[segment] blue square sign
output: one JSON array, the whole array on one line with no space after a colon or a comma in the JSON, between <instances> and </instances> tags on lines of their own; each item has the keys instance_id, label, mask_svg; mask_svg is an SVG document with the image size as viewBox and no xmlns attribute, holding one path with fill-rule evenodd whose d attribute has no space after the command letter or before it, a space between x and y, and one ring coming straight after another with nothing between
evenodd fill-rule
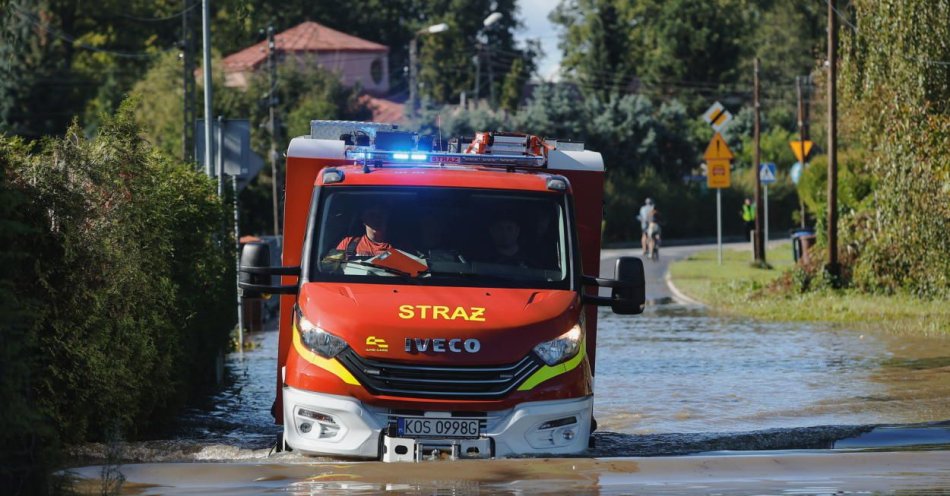
<instances>
[{"instance_id":1,"label":"blue square sign","mask_svg":"<svg viewBox=\"0 0 950 496\"><path fill-rule=\"evenodd\" d=\"M759 179L761 184L768 184L776 182L776 167L775 163L762 163L760 166L759 175Z\"/></svg>"}]
</instances>

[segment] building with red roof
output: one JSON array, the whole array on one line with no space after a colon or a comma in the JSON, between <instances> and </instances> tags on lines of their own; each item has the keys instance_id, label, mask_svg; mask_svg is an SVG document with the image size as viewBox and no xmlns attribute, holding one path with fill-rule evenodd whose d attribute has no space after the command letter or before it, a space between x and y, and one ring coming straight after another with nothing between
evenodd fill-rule
<instances>
[{"instance_id":1,"label":"building with red roof","mask_svg":"<svg viewBox=\"0 0 950 496\"><path fill-rule=\"evenodd\" d=\"M378 96L386 95L389 91L389 72L388 59L389 47L332 29L315 22L307 21L275 35L275 43L280 63L293 59L302 64L314 63L327 70L337 73L344 85L352 86L358 83L367 94ZM254 45L229 55L222 60L227 86L247 88L250 73L267 67L267 40Z\"/></svg>"}]
</instances>

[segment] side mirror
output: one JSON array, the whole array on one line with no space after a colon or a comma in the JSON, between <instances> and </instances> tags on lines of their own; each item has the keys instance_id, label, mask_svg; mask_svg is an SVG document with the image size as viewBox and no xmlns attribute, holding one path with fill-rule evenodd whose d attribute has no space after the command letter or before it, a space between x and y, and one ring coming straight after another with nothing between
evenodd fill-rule
<instances>
[{"instance_id":1,"label":"side mirror","mask_svg":"<svg viewBox=\"0 0 950 496\"><path fill-rule=\"evenodd\" d=\"M625 315L641 314L644 310L645 304L645 279L642 261L635 257L620 257L616 262L614 279L604 279L585 276L583 280L585 284L612 288L612 293L610 298L587 295L582 296L584 304L592 304L602 306L610 305L614 313Z\"/></svg>"},{"instance_id":2,"label":"side mirror","mask_svg":"<svg viewBox=\"0 0 950 496\"><path fill-rule=\"evenodd\" d=\"M621 257L616 260L615 271L615 279L623 283L612 288L611 307L614 313L625 315L639 314L644 311L645 303L645 278L642 260L636 257Z\"/></svg>"},{"instance_id":3,"label":"side mirror","mask_svg":"<svg viewBox=\"0 0 950 496\"><path fill-rule=\"evenodd\" d=\"M297 294L298 285L272 285L272 275L291 275L299 277L300 273L300 267L270 267L270 247L264 243L247 243L242 248L240 261L239 280L238 286L242 297L251 298L269 294Z\"/></svg>"}]
</instances>

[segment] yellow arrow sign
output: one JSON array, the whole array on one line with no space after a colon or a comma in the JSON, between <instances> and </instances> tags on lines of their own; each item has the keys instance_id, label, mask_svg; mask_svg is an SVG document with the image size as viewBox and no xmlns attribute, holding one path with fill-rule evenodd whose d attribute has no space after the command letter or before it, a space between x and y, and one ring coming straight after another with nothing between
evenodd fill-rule
<instances>
[{"instance_id":1,"label":"yellow arrow sign","mask_svg":"<svg viewBox=\"0 0 950 496\"><path fill-rule=\"evenodd\" d=\"M727 144L719 132L715 133L704 154L704 158L708 161L713 160L730 160L735 157L727 145Z\"/></svg>"},{"instance_id":2,"label":"yellow arrow sign","mask_svg":"<svg viewBox=\"0 0 950 496\"><path fill-rule=\"evenodd\" d=\"M707 186L710 188L729 188L731 184L730 168L730 164L729 160L723 159L707 159Z\"/></svg>"},{"instance_id":3,"label":"yellow arrow sign","mask_svg":"<svg viewBox=\"0 0 950 496\"><path fill-rule=\"evenodd\" d=\"M812 148L813 142L809 140L803 141L790 141L789 143L792 150L799 162L804 163L810 152Z\"/></svg>"}]
</instances>

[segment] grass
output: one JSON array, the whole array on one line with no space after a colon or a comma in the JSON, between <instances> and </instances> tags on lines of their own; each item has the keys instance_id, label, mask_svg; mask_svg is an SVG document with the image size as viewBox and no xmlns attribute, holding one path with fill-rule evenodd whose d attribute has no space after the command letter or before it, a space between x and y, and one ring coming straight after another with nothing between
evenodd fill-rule
<instances>
[{"instance_id":1,"label":"grass","mask_svg":"<svg viewBox=\"0 0 950 496\"><path fill-rule=\"evenodd\" d=\"M781 243L768 250L766 257L772 269L754 268L749 250L723 250L723 265L717 264L717 250L699 252L684 260L671 263L670 277L677 288L688 296L705 304L718 313L751 317L764 320L783 321L812 321L827 322L862 329L921 335L950 334L950 306L946 302L922 300L908 295L881 295L867 294L848 289L841 290L827 289L801 293L770 288L770 284L793 266L790 243Z\"/></svg>"}]
</instances>

